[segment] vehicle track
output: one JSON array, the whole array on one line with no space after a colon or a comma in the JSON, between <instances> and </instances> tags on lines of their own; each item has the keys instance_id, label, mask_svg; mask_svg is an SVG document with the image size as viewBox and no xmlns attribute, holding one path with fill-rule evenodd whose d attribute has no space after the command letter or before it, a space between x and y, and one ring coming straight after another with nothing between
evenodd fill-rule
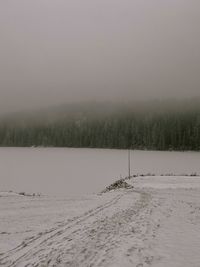
<instances>
[{"instance_id":1,"label":"vehicle track","mask_svg":"<svg viewBox=\"0 0 200 267\"><path fill-rule=\"evenodd\" d=\"M1 265L8 267L15 266L26 267L30 266L37 267L62 267L79 267L77 266L92 267L109 266L116 257L122 253L129 254L130 257L125 257L129 262L134 264L133 260L138 264L145 261L150 261L150 258L145 257L145 240L150 230L148 226L152 205L149 205L151 201L151 195L145 192L132 190L128 190L120 193L110 201L80 216L70 223L57 228L49 234L29 244L28 246L5 258Z\"/></svg>"},{"instance_id":2,"label":"vehicle track","mask_svg":"<svg viewBox=\"0 0 200 267\"><path fill-rule=\"evenodd\" d=\"M9 267L13 266L17 266L19 262L29 255L31 255L34 249L36 249L50 240L52 243L54 238L57 238L67 231L68 234L71 234L76 226L85 221L104 210L117 203L123 195L125 193L120 193L111 200L106 203L88 211L82 215L74 218L69 222L64 223L58 227L54 227L42 233L41 233L36 237L28 241L25 241L15 248L5 253L0 259L0 265L3 266Z\"/></svg>"}]
</instances>

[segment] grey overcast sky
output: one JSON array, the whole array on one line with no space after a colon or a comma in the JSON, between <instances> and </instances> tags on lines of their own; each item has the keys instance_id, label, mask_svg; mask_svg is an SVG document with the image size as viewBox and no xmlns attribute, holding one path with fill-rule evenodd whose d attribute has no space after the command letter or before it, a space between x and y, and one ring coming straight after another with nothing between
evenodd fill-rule
<instances>
[{"instance_id":1,"label":"grey overcast sky","mask_svg":"<svg viewBox=\"0 0 200 267\"><path fill-rule=\"evenodd\" d=\"M200 96L200 0L195 0L0 0L0 112L32 108L74 101L97 100L126 100L174 97L189 97Z\"/></svg>"}]
</instances>

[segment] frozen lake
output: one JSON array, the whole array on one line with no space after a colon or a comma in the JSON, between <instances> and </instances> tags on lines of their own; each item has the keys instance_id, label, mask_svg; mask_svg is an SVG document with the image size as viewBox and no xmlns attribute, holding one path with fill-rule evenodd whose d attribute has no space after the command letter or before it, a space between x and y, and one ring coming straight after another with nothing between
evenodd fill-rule
<instances>
[{"instance_id":1,"label":"frozen lake","mask_svg":"<svg viewBox=\"0 0 200 267\"><path fill-rule=\"evenodd\" d=\"M116 179L127 176L127 156L128 154L126 150L96 149L53 148L0 148L0 191L7 190L33 192L40 192L44 194L51 194L55 195L59 194L72 195L76 195L99 192ZM200 173L200 152L167 152L145 151L131 151L131 174L154 173L158 175L167 173L182 174Z\"/></svg>"}]
</instances>

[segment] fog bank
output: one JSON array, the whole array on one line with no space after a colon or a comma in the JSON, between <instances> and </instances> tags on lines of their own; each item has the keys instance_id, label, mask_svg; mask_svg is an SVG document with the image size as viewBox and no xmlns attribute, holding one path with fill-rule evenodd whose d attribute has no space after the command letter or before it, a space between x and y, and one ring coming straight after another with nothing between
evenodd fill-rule
<instances>
[{"instance_id":1,"label":"fog bank","mask_svg":"<svg viewBox=\"0 0 200 267\"><path fill-rule=\"evenodd\" d=\"M200 77L199 73L200 65L200 37L199 30L200 18L199 14L200 2L195 0L188 1L178 0L159 1L155 0L150 1L138 0L87 0L83 1L79 0L32 0L28 1L24 0L12 1L8 0L0 2L0 31L1 35L0 56L0 112L6 112L31 108L36 108L68 102L85 101L101 101L110 100L114 101L141 100L174 97L179 98L200 96Z\"/></svg>"}]
</instances>

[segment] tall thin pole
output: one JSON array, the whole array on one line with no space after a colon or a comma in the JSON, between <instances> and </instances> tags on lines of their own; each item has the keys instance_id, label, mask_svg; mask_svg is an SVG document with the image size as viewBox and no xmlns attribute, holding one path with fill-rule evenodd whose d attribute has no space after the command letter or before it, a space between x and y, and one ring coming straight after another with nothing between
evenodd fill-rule
<instances>
[{"instance_id":1,"label":"tall thin pole","mask_svg":"<svg viewBox=\"0 0 200 267\"><path fill-rule=\"evenodd\" d=\"M130 157L130 147L128 150L128 177L130 180L131 176L130 172L131 168Z\"/></svg>"}]
</instances>

